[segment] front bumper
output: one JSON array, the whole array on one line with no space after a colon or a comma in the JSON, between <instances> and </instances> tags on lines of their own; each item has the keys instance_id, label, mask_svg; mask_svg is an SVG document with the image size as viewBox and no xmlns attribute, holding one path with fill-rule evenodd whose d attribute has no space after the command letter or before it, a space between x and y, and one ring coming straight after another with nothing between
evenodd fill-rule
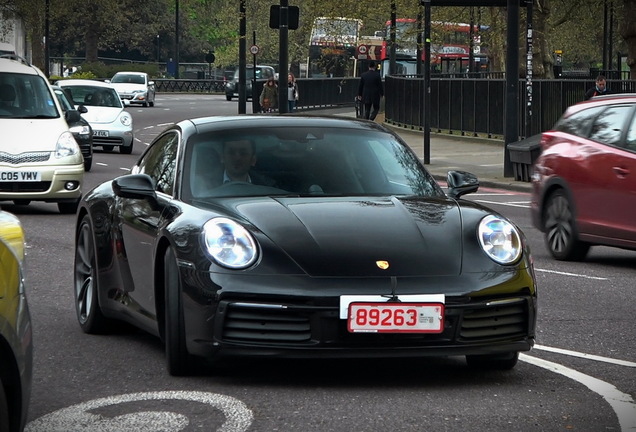
<instances>
[{"instance_id":1,"label":"front bumper","mask_svg":"<svg viewBox=\"0 0 636 432\"><path fill-rule=\"evenodd\" d=\"M10 200L23 199L36 201L57 202L73 201L81 197L81 188L84 177L84 166L82 158L78 158L80 162L73 165L43 166L24 166L16 167L14 166L0 165L0 171L32 172L37 171L41 172L41 181L35 182L26 181L22 182L18 181L0 182L0 200ZM73 189L69 190L65 187L69 183L73 183L78 186Z\"/></svg>"},{"instance_id":2,"label":"front bumper","mask_svg":"<svg viewBox=\"0 0 636 432\"><path fill-rule=\"evenodd\" d=\"M338 282L326 280L321 293L311 296L264 294L268 292L267 284L260 294L218 291L214 301L208 294L195 303L185 302L186 337L189 353L205 357L228 356L267 356L292 358L315 357L407 357L496 354L530 350L534 344L536 324L537 299L534 280L529 271L524 270L505 283L510 289L503 290L501 285L487 287L460 295L446 295L443 332L438 333L350 333L347 328L347 320L340 318L339 295L331 290L331 295L326 293L327 286L333 287ZM352 285L357 286L357 294L382 294L374 291L371 281L363 280L353 282L343 294L352 295ZM423 290L413 291L407 293L432 294L433 290ZM194 297L199 289L189 287ZM479 277L474 277L475 287L479 285ZM360 293L362 286L367 290Z\"/></svg>"}]
</instances>

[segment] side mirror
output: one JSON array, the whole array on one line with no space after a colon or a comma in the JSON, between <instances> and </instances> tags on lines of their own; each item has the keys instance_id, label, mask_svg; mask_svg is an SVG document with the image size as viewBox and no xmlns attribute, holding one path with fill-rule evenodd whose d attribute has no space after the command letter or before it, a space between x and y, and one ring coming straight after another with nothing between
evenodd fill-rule
<instances>
[{"instance_id":1,"label":"side mirror","mask_svg":"<svg viewBox=\"0 0 636 432\"><path fill-rule=\"evenodd\" d=\"M142 199L149 198L156 199L155 187L154 182L151 177L145 174L129 174L117 178L113 180L112 185L113 192L118 196L125 198L138 199Z\"/></svg>"},{"instance_id":2,"label":"side mirror","mask_svg":"<svg viewBox=\"0 0 636 432\"><path fill-rule=\"evenodd\" d=\"M126 107L130 106L130 101L127 99L122 99L122 104L123 102L124 107Z\"/></svg>"},{"instance_id":3,"label":"side mirror","mask_svg":"<svg viewBox=\"0 0 636 432\"><path fill-rule=\"evenodd\" d=\"M76 122L80 121L81 118L80 111L79 111L75 109L72 109L65 112L65 119L68 124L76 123Z\"/></svg>"},{"instance_id":4,"label":"side mirror","mask_svg":"<svg viewBox=\"0 0 636 432\"><path fill-rule=\"evenodd\" d=\"M463 171L449 171L447 174L447 182L449 190L448 195L452 198L457 199L466 194L473 193L477 191L479 187L479 182L476 176L471 173Z\"/></svg>"}]
</instances>

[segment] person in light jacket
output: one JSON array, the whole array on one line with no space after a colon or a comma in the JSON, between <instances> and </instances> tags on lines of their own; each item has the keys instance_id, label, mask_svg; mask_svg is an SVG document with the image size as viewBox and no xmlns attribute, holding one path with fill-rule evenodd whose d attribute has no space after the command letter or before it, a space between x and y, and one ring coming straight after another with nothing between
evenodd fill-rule
<instances>
[{"instance_id":1,"label":"person in light jacket","mask_svg":"<svg viewBox=\"0 0 636 432\"><path fill-rule=\"evenodd\" d=\"M288 101L288 112L294 112L296 107L296 103L299 98L298 86L294 75L290 72L288 75L287 99Z\"/></svg>"}]
</instances>

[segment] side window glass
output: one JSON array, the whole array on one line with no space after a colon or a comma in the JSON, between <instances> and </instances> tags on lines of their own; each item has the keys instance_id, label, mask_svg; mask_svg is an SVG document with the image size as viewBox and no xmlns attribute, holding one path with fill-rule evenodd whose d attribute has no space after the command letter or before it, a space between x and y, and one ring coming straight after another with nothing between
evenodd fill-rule
<instances>
[{"instance_id":1,"label":"side window glass","mask_svg":"<svg viewBox=\"0 0 636 432\"><path fill-rule=\"evenodd\" d=\"M176 164L179 136L176 132L163 135L146 153L138 165L138 172L149 175L156 183L156 190L173 196L176 172Z\"/></svg>"},{"instance_id":2,"label":"side window glass","mask_svg":"<svg viewBox=\"0 0 636 432\"><path fill-rule=\"evenodd\" d=\"M596 116L607 107L597 107L584 110L576 113L568 117L561 118L556 124L554 129L563 132L582 137L587 137L591 124Z\"/></svg>"},{"instance_id":3,"label":"side window glass","mask_svg":"<svg viewBox=\"0 0 636 432\"><path fill-rule=\"evenodd\" d=\"M625 147L626 149L631 151L636 152L636 116L634 116L631 121L627 134L625 143Z\"/></svg>"},{"instance_id":4,"label":"side window glass","mask_svg":"<svg viewBox=\"0 0 636 432\"><path fill-rule=\"evenodd\" d=\"M630 116L632 111L632 107L627 105L621 105L619 106L611 106L595 119L591 129L589 138L598 142L614 146L621 145L621 137L627 124L628 116Z\"/></svg>"}]
</instances>

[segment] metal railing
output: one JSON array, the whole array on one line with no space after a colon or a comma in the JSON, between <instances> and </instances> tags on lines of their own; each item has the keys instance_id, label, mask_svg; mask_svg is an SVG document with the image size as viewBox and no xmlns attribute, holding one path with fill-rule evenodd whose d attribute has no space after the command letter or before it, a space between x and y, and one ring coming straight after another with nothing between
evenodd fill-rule
<instances>
[{"instance_id":1,"label":"metal railing","mask_svg":"<svg viewBox=\"0 0 636 432\"><path fill-rule=\"evenodd\" d=\"M445 78L432 77L431 84L430 126L432 132L442 132L466 136L480 136L502 140L505 132L506 92L506 80L497 78ZM529 111L526 103L527 91L525 79L520 79L518 87L519 95L519 137L527 137L550 129L568 107L582 100L587 89L594 85L594 79L568 79L534 80L532 84L532 102ZM384 109L386 122L399 126L419 130L423 130L424 102L424 79L419 76L387 76L384 81L385 87ZM360 78L344 78L320 78L298 79L300 97L297 106L298 111L334 107L354 106ZM158 92L191 92L224 93L225 82L221 80L155 79ZM615 93L636 93L636 80L608 80L608 88ZM254 94L259 95L266 80L256 80ZM251 100L253 112L261 112L257 96ZM283 87L280 94L285 95Z\"/></svg>"}]
</instances>

